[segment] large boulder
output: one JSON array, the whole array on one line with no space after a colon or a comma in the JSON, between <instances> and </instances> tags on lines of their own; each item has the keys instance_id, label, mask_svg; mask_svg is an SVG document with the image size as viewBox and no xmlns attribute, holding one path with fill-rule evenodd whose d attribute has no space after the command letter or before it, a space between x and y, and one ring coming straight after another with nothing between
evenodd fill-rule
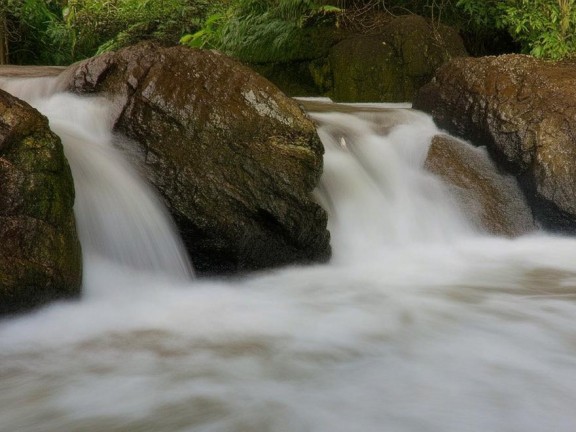
<instances>
[{"instance_id":1,"label":"large boulder","mask_svg":"<svg viewBox=\"0 0 576 432\"><path fill-rule=\"evenodd\" d=\"M197 270L211 273L250 270L285 264L326 260L330 253L326 213L310 197L321 175L323 148L314 126L296 102L287 97L268 81L235 61L217 52L179 47L163 48L146 43L112 53L106 54L75 65L64 76L70 90L83 94L100 93L114 99L118 108L114 128L133 140L140 156L139 162L147 177L163 196L176 221Z\"/></svg>"},{"instance_id":2,"label":"large boulder","mask_svg":"<svg viewBox=\"0 0 576 432\"><path fill-rule=\"evenodd\" d=\"M517 176L538 218L544 226L552 229L572 231L576 230L576 105L576 66L569 63L552 63L521 55L506 55L498 57L466 58L455 59L440 69L434 80L419 91L413 107L429 112L440 127L480 145L486 145L495 159L510 172Z\"/></svg>"},{"instance_id":3,"label":"large boulder","mask_svg":"<svg viewBox=\"0 0 576 432\"><path fill-rule=\"evenodd\" d=\"M50 131L47 119L27 104L0 90L0 314L19 312L42 304L56 298L75 296L80 292L82 270L80 245L76 231L73 212L74 188L70 169L65 159L62 146L58 137Z\"/></svg>"},{"instance_id":4,"label":"large boulder","mask_svg":"<svg viewBox=\"0 0 576 432\"><path fill-rule=\"evenodd\" d=\"M388 13L374 11L364 17L345 18L338 25L334 22L309 23L277 58L240 55L246 63L280 87L283 91L292 96L328 96L340 102L398 102L411 101L417 89L431 80L436 69L451 58L468 55L463 40L455 29L417 15L394 16ZM251 52L270 52L265 49L258 50L252 47Z\"/></svg>"},{"instance_id":5,"label":"large boulder","mask_svg":"<svg viewBox=\"0 0 576 432\"><path fill-rule=\"evenodd\" d=\"M474 147L467 143L446 135L438 135L433 138L425 163L425 168L431 172L441 177L449 186L466 215L475 225L481 231L500 236L515 237L537 229L532 213L516 180L513 176L501 172L488 154L485 148Z\"/></svg>"},{"instance_id":6,"label":"large boulder","mask_svg":"<svg viewBox=\"0 0 576 432\"><path fill-rule=\"evenodd\" d=\"M329 58L330 68L333 81L331 96L335 101L354 102L396 102L411 101L416 91L423 85L432 79L436 69L451 58L467 55L463 42L454 29L444 25L436 25L417 15L408 15L395 18L384 26L376 34L360 35L346 39L332 48Z\"/></svg>"}]
</instances>

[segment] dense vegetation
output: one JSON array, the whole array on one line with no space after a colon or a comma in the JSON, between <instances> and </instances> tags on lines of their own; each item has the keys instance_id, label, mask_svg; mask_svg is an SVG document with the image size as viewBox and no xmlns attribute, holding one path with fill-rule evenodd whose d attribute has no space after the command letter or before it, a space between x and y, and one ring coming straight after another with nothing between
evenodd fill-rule
<instances>
[{"instance_id":1,"label":"dense vegetation","mask_svg":"<svg viewBox=\"0 0 576 432\"><path fill-rule=\"evenodd\" d=\"M538 57L557 59L573 57L576 53L576 0L486 0L482 1L472 0L458 0L457 4L470 18L471 23L482 30L489 29L505 29L521 46L523 51Z\"/></svg>"},{"instance_id":2,"label":"dense vegetation","mask_svg":"<svg viewBox=\"0 0 576 432\"><path fill-rule=\"evenodd\" d=\"M144 39L153 39L163 43L175 44L184 33L197 31L200 27L210 4L211 0L0 0L0 16L5 15L7 42L10 62L28 64L68 64L104 51L114 49L131 44Z\"/></svg>"},{"instance_id":3,"label":"dense vegetation","mask_svg":"<svg viewBox=\"0 0 576 432\"><path fill-rule=\"evenodd\" d=\"M168 44L181 42L191 46L214 47L248 61L278 60L284 55L289 56L301 43L302 33L321 26L329 26L352 29L356 31L369 31L376 17L412 13L423 15L438 23L446 23L460 28L469 41L475 41L478 54L482 52L482 41L490 43L505 33L525 52L540 57L556 59L573 57L576 52L576 0L286 0L0 0L0 36L6 40L1 46L7 49L10 61L14 63L65 64L144 39L152 39Z\"/></svg>"}]
</instances>

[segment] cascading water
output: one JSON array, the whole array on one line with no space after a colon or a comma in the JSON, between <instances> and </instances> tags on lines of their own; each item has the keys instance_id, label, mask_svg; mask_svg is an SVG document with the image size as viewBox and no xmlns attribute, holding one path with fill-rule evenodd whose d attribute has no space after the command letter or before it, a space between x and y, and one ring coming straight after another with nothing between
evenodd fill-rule
<instances>
[{"instance_id":1,"label":"cascading water","mask_svg":"<svg viewBox=\"0 0 576 432\"><path fill-rule=\"evenodd\" d=\"M0 429L10 431L111 431L288 432L303 431L340 432L573 431L576 427L576 240L539 234L511 241L477 234L455 206L441 183L421 170L429 139L437 131L428 117L410 110L369 109L351 113L312 113L327 149L324 175L317 195L329 211L335 258L327 265L281 269L238 281L186 281L159 274L153 278L100 253L88 254L91 293L80 301L58 303L29 315L0 322ZM91 172L75 171L76 182L89 173L95 194L101 186L95 184L101 167ZM42 109L51 118L55 107L48 102ZM90 99L82 109L91 109L100 102ZM68 155L73 165L82 157ZM95 126L81 124L85 133ZM79 122L101 116L90 115ZM99 227L109 229L106 220Z\"/></svg>"},{"instance_id":2,"label":"cascading water","mask_svg":"<svg viewBox=\"0 0 576 432\"><path fill-rule=\"evenodd\" d=\"M382 110L355 114L326 112L311 113L312 118L319 124L318 132L325 146L325 168L317 197L331 213L330 226L335 261L358 261L387 250L387 246L429 242L448 242L472 231L471 226L451 200L445 186L438 179L422 170L431 138L439 132L431 119L424 114L409 110Z\"/></svg>"},{"instance_id":3,"label":"cascading water","mask_svg":"<svg viewBox=\"0 0 576 432\"><path fill-rule=\"evenodd\" d=\"M57 77L45 79L46 86L41 78L27 79L5 79L0 82L1 87L27 101L49 117L51 129L60 136L73 174L76 189L75 212L79 234L89 276L91 259L97 256L137 269L170 274L176 277L189 278L192 273L184 248L174 229L163 206L148 185L144 182L113 145L112 124L112 104L103 98L82 98L69 94L55 92L58 87Z\"/></svg>"}]
</instances>

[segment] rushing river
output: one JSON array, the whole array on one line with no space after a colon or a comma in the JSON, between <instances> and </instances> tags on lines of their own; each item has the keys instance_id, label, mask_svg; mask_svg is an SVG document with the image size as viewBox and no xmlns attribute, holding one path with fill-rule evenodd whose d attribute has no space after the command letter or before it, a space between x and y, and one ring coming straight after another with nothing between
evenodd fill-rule
<instances>
[{"instance_id":1,"label":"rushing river","mask_svg":"<svg viewBox=\"0 0 576 432\"><path fill-rule=\"evenodd\" d=\"M76 213L85 255L85 294L80 301L59 302L30 314L0 322L0 431L13 432L127 431L262 432L570 432L576 431L576 240L537 233L513 241L476 232L440 181L422 170L429 142L437 130L428 116L405 108L309 106L326 148L324 175L315 195L329 212L334 256L328 265L279 269L239 280L195 280L161 203L121 158L112 143L119 138L111 135L106 101L43 93L41 81L28 81L23 87L14 81L2 83L43 111L62 138L74 172L78 197Z\"/></svg>"}]
</instances>

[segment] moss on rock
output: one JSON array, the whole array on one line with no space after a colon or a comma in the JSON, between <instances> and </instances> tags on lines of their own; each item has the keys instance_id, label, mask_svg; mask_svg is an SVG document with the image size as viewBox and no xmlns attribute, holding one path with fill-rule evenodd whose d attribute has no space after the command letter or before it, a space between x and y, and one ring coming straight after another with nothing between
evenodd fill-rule
<instances>
[{"instance_id":1,"label":"moss on rock","mask_svg":"<svg viewBox=\"0 0 576 432\"><path fill-rule=\"evenodd\" d=\"M115 127L135 141L144 157L140 162L148 178L162 194L178 225L197 270L208 273L251 270L292 263L326 260L330 254L326 213L312 200L311 193L321 175L323 147L313 124L295 101L287 97L275 86L248 68L217 52L180 47L162 48L149 44L142 44L76 65L71 70L70 89L79 92L102 92L112 95L122 106Z\"/></svg>"},{"instance_id":2,"label":"moss on rock","mask_svg":"<svg viewBox=\"0 0 576 432\"><path fill-rule=\"evenodd\" d=\"M329 58L334 83L331 95L335 101L352 102L398 102L411 101L416 91L430 80L438 67L453 57L466 56L466 51L462 41L455 30L447 26L433 24L422 17L414 15L395 17L372 34L355 36L344 40L332 48Z\"/></svg>"},{"instance_id":3,"label":"moss on rock","mask_svg":"<svg viewBox=\"0 0 576 432\"><path fill-rule=\"evenodd\" d=\"M75 296L80 293L82 269L80 245L76 231L73 212L74 192L73 180L59 138L49 130L47 119L25 103L0 90L0 314L24 311L56 298Z\"/></svg>"}]
</instances>

